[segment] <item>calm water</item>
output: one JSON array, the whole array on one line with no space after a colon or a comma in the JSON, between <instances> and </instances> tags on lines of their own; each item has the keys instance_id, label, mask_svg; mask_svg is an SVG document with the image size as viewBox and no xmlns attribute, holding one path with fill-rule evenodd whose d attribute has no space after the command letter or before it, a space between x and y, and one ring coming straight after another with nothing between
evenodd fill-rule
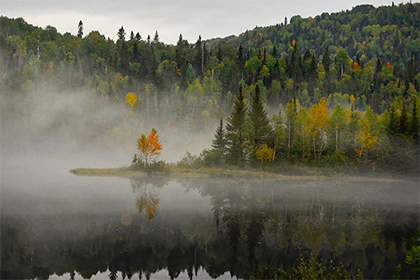
<instances>
[{"instance_id":1,"label":"calm water","mask_svg":"<svg viewBox=\"0 0 420 280\"><path fill-rule=\"evenodd\" d=\"M85 177L77 177L68 172L78 164L51 160L26 162L12 161L2 165L1 178L1 279L169 279L173 278L186 279L236 278L245 279L264 265L288 268L295 266L301 250L310 250L319 258L343 264L350 269L362 268L366 278L391 279L397 263L403 263L406 238L414 236L419 227L419 181L412 180L388 183L348 183L337 181L274 181L260 182L253 180L179 180L163 178L130 179ZM409 267L404 266L404 277L410 277Z\"/></svg>"}]
</instances>

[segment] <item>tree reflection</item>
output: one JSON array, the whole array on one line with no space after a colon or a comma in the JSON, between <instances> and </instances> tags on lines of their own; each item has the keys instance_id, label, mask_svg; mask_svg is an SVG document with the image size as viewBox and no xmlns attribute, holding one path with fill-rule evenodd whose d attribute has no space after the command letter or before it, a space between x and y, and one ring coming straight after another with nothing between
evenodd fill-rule
<instances>
[{"instance_id":1,"label":"tree reflection","mask_svg":"<svg viewBox=\"0 0 420 280\"><path fill-rule=\"evenodd\" d=\"M145 179L131 179L131 184L133 192L137 193L137 197L135 203L138 210L140 214L144 212L146 213L149 219L153 219L156 213L160 200L156 189L164 187L166 183L165 183L164 179L160 178L151 179L147 178Z\"/></svg>"},{"instance_id":2,"label":"tree reflection","mask_svg":"<svg viewBox=\"0 0 420 280\"><path fill-rule=\"evenodd\" d=\"M82 214L74 216L57 217L41 217L37 219L24 219L2 218L1 250L2 278L13 279L33 279L39 277L46 278L54 273L61 275L74 272L69 276L75 278L75 272L85 278L90 278L98 272L106 272L110 279L116 279L118 272L125 278L151 279L155 273L164 269L171 279L181 278L183 274L190 279L197 278L198 271L203 270L213 279L230 272L232 277L247 279L258 269L266 265L287 269L295 266L300 247L310 251L317 257L344 263L348 268L359 267L368 278L390 278L397 263L404 261L405 238L413 236L419 223L418 212L405 209L399 212L385 203L379 202L374 205L361 196L350 196L349 193L362 190L348 185L348 192L338 193L333 185L321 186L304 182L270 183L257 183L250 180L234 181L224 180L190 181L180 185L181 190L194 195L182 197L182 192L176 194L173 207L168 210L160 204L159 195L168 182L163 178L147 178L143 179L132 179L130 183L135 196L135 206L138 212L146 216L136 219L128 210L123 213ZM173 211L193 196L199 197L198 201L209 203L208 211L201 205L192 206L186 210ZM405 277L410 277L409 266L402 269Z\"/></svg>"}]
</instances>

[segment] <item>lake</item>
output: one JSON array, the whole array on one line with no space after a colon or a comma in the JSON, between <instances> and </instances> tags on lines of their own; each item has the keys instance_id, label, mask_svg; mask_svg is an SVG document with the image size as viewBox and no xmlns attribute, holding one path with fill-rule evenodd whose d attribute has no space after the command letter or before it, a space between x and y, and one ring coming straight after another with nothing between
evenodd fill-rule
<instances>
[{"instance_id":1,"label":"lake","mask_svg":"<svg viewBox=\"0 0 420 280\"><path fill-rule=\"evenodd\" d=\"M21 159L2 161L1 182L1 279L213 279L248 278L263 266L290 268L297 264L301 252L308 250L324 261L330 260L335 264L343 263L350 270L361 269L366 278L391 279L398 263L403 263L403 277L410 277L410 267L404 264L406 240L415 235L419 228L419 187L417 179L385 182L346 182L342 180L302 180L206 179L145 178L139 179L94 177L78 177L69 172L70 168L80 167L76 163L51 159L26 161Z\"/></svg>"}]
</instances>

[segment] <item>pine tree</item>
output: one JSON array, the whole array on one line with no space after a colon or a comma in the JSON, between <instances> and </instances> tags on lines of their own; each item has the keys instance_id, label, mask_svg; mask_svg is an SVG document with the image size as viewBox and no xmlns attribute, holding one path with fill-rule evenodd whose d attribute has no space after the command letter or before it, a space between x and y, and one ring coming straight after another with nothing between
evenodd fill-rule
<instances>
[{"instance_id":1,"label":"pine tree","mask_svg":"<svg viewBox=\"0 0 420 280\"><path fill-rule=\"evenodd\" d=\"M142 39L142 38L139 32L137 32L135 36L135 39L139 41Z\"/></svg>"},{"instance_id":2,"label":"pine tree","mask_svg":"<svg viewBox=\"0 0 420 280\"><path fill-rule=\"evenodd\" d=\"M214 153L215 159L217 164L223 164L226 150L226 144L225 133L223 125L223 121L221 117L220 121L220 125L218 127L214 136L214 140L212 142L212 152Z\"/></svg>"},{"instance_id":3,"label":"pine tree","mask_svg":"<svg viewBox=\"0 0 420 280\"><path fill-rule=\"evenodd\" d=\"M158 43L159 41L159 35L157 30L156 30L153 41L154 43Z\"/></svg>"},{"instance_id":4,"label":"pine tree","mask_svg":"<svg viewBox=\"0 0 420 280\"><path fill-rule=\"evenodd\" d=\"M81 19L78 24L78 31L77 36L78 38L82 38L83 36L83 23Z\"/></svg>"},{"instance_id":5,"label":"pine tree","mask_svg":"<svg viewBox=\"0 0 420 280\"><path fill-rule=\"evenodd\" d=\"M235 165L243 165L245 162L244 143L245 145L244 135L244 131L246 111L246 106L244 102L244 98L242 92L242 86L240 86L233 110L231 114L227 120L226 131L227 149L228 163Z\"/></svg>"},{"instance_id":6,"label":"pine tree","mask_svg":"<svg viewBox=\"0 0 420 280\"><path fill-rule=\"evenodd\" d=\"M125 41L125 37L126 33L123 26L121 26L118 30L117 35L120 40Z\"/></svg>"},{"instance_id":7,"label":"pine tree","mask_svg":"<svg viewBox=\"0 0 420 280\"><path fill-rule=\"evenodd\" d=\"M260 89L257 83L255 90L255 92L249 114L251 122L253 129L253 139L251 140L254 148L259 148L263 144L268 144L271 134L272 130L267 116L267 112L265 111L264 106L261 100L260 93Z\"/></svg>"}]
</instances>

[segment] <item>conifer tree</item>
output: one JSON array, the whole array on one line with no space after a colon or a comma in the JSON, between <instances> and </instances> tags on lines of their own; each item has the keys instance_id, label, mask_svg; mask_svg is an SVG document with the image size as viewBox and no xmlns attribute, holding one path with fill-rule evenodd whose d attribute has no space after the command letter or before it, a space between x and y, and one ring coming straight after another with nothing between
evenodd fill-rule
<instances>
[{"instance_id":1,"label":"conifer tree","mask_svg":"<svg viewBox=\"0 0 420 280\"><path fill-rule=\"evenodd\" d=\"M142 38L139 32L137 32L135 36L135 39L139 41L142 39Z\"/></svg>"},{"instance_id":2,"label":"conifer tree","mask_svg":"<svg viewBox=\"0 0 420 280\"><path fill-rule=\"evenodd\" d=\"M82 38L83 36L83 23L81 19L78 24L78 31L77 36L78 38Z\"/></svg>"},{"instance_id":3,"label":"conifer tree","mask_svg":"<svg viewBox=\"0 0 420 280\"><path fill-rule=\"evenodd\" d=\"M402 134L407 134L408 127L407 120L407 112L405 100L402 99L401 102L401 111L399 119L399 133Z\"/></svg>"},{"instance_id":4,"label":"conifer tree","mask_svg":"<svg viewBox=\"0 0 420 280\"><path fill-rule=\"evenodd\" d=\"M154 43L158 43L160 39L159 40L159 35L157 30L156 30L153 41Z\"/></svg>"},{"instance_id":5,"label":"conifer tree","mask_svg":"<svg viewBox=\"0 0 420 280\"><path fill-rule=\"evenodd\" d=\"M414 140L415 144L419 145L419 136L420 138L419 131L420 126L419 121L418 102L418 98L417 96L413 96L413 102L411 107L410 126L410 133Z\"/></svg>"},{"instance_id":6,"label":"conifer tree","mask_svg":"<svg viewBox=\"0 0 420 280\"><path fill-rule=\"evenodd\" d=\"M230 164L237 165L242 165L245 163L244 142L244 131L246 111L246 107L242 91L242 86L240 86L233 110L231 114L227 120L226 130L227 150L227 159Z\"/></svg>"},{"instance_id":7,"label":"conifer tree","mask_svg":"<svg viewBox=\"0 0 420 280\"><path fill-rule=\"evenodd\" d=\"M212 150L214 154L215 158L217 164L223 164L224 162L225 154L226 150L226 146L225 131L223 125L223 121L221 117L220 121L220 125L218 127L214 136L214 140L212 142Z\"/></svg>"},{"instance_id":8,"label":"conifer tree","mask_svg":"<svg viewBox=\"0 0 420 280\"><path fill-rule=\"evenodd\" d=\"M126 33L123 26L121 26L118 30L117 34L118 38L122 40L123 41L125 41L125 37Z\"/></svg>"},{"instance_id":9,"label":"conifer tree","mask_svg":"<svg viewBox=\"0 0 420 280\"><path fill-rule=\"evenodd\" d=\"M252 144L255 148L259 148L260 145L264 144L268 144L269 139L271 135L272 130L267 115L267 113L264 108L260 95L260 89L258 83L255 89L255 93L253 97L252 106L249 113L250 118L253 129L253 135Z\"/></svg>"}]
</instances>

